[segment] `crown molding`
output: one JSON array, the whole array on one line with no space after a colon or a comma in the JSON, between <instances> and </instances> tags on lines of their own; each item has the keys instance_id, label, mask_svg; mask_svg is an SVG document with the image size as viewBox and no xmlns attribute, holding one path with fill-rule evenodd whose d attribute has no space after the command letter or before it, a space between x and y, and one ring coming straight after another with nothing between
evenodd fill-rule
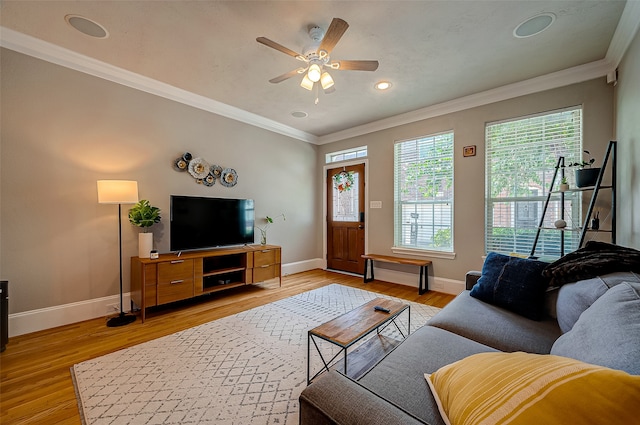
<instances>
[{"instance_id":1,"label":"crown molding","mask_svg":"<svg viewBox=\"0 0 640 425\"><path fill-rule=\"evenodd\" d=\"M567 69L452 100L319 137L266 118L214 100L123 69L7 28L0 26L0 46L62 66L213 113L238 121L309 143L320 145L355 137L422 120L538 92L552 89L601 77L614 72L640 25L640 1L628 1L622 14L606 55L605 59Z\"/></svg>"},{"instance_id":2,"label":"crown molding","mask_svg":"<svg viewBox=\"0 0 640 425\"><path fill-rule=\"evenodd\" d=\"M556 88L614 74L628 47L633 40L640 27L640 0L628 0L626 4L615 31L604 59L553 73L445 102L410 112L319 137L316 143L321 145L378 131L442 115L488 104L542 91Z\"/></svg>"},{"instance_id":3,"label":"crown molding","mask_svg":"<svg viewBox=\"0 0 640 425\"><path fill-rule=\"evenodd\" d=\"M612 63L604 59L597 61L500 87L416 110L338 132L319 137L316 144L321 145L399 126L443 115L539 92L590 80L604 76L616 69Z\"/></svg>"},{"instance_id":4,"label":"crown molding","mask_svg":"<svg viewBox=\"0 0 640 425\"><path fill-rule=\"evenodd\" d=\"M170 85L109 64L89 57L22 33L0 26L0 46L21 53L55 64L161 97L203 110L292 138L311 143L316 143L317 136L296 129L266 118L223 103Z\"/></svg>"},{"instance_id":5,"label":"crown molding","mask_svg":"<svg viewBox=\"0 0 640 425\"><path fill-rule=\"evenodd\" d=\"M634 37L640 27L640 1L636 1L628 0L621 16L605 57L610 62L614 65L614 69L617 68Z\"/></svg>"}]
</instances>

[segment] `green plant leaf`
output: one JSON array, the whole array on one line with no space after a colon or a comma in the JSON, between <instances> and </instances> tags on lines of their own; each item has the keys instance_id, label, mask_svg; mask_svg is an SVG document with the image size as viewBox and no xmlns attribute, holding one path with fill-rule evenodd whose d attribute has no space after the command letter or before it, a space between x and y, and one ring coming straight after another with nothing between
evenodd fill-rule
<instances>
[{"instance_id":1,"label":"green plant leaf","mask_svg":"<svg viewBox=\"0 0 640 425\"><path fill-rule=\"evenodd\" d=\"M160 209L150 205L149 201L142 199L129 210L129 222L135 226L144 228L152 226L152 225L161 221Z\"/></svg>"}]
</instances>

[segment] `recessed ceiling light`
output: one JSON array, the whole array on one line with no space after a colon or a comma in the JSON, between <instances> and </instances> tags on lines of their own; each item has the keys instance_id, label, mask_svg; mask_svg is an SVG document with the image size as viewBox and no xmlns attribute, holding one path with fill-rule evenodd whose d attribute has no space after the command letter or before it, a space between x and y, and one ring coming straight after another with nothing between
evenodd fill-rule
<instances>
[{"instance_id":1,"label":"recessed ceiling light","mask_svg":"<svg viewBox=\"0 0 640 425\"><path fill-rule=\"evenodd\" d=\"M308 115L306 112L302 111L295 111L291 113L292 116L296 118L304 118L308 116Z\"/></svg>"},{"instance_id":2,"label":"recessed ceiling light","mask_svg":"<svg viewBox=\"0 0 640 425\"><path fill-rule=\"evenodd\" d=\"M109 35L108 31L100 24L92 20L82 16L70 14L65 16L65 19L69 25L86 35L96 38L107 38Z\"/></svg>"},{"instance_id":3,"label":"recessed ceiling light","mask_svg":"<svg viewBox=\"0 0 640 425\"><path fill-rule=\"evenodd\" d=\"M543 13L527 19L521 23L514 29L513 34L516 38L526 38L540 33L549 28L556 19L556 15L552 13Z\"/></svg>"},{"instance_id":4,"label":"recessed ceiling light","mask_svg":"<svg viewBox=\"0 0 640 425\"><path fill-rule=\"evenodd\" d=\"M392 85L392 83L387 81L381 81L377 83L374 86L375 89L383 91L389 89Z\"/></svg>"}]
</instances>

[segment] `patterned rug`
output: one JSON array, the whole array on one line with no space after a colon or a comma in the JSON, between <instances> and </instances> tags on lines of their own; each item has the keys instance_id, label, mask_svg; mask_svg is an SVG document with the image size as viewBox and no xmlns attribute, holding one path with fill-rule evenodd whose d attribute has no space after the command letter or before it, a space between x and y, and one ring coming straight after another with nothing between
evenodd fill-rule
<instances>
[{"instance_id":1,"label":"patterned rug","mask_svg":"<svg viewBox=\"0 0 640 425\"><path fill-rule=\"evenodd\" d=\"M72 371L83 422L88 425L121 424L298 424L298 397L306 386L307 370L307 331L376 297L395 298L341 285L334 284L275 302L74 365ZM434 307L405 301L411 305L411 322L412 332L440 310ZM316 353L312 352L312 369L320 371L321 363ZM393 337L396 327L388 326L384 332ZM408 315L402 313L399 318L402 327ZM328 344L322 350L335 350L334 345Z\"/></svg>"}]
</instances>

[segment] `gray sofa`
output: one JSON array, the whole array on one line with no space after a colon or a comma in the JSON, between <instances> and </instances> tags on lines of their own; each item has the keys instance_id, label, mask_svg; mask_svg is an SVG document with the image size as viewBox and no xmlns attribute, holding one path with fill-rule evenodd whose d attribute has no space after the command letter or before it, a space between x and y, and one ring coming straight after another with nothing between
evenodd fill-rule
<instances>
[{"instance_id":1,"label":"gray sofa","mask_svg":"<svg viewBox=\"0 0 640 425\"><path fill-rule=\"evenodd\" d=\"M300 423L317 425L326 424L444 424L435 400L424 378L424 373L433 373L441 367L477 353L502 351L553 354L574 358L589 363L625 371L634 375L640 374L640 276L631 272L615 273L563 286L544 295L549 308L542 320L532 320L513 312L472 297L469 292L481 276L479 272L468 272L466 278L466 289L425 325L413 333L401 344L356 381L336 371L324 373L303 391L300 397ZM612 293L611 300L600 300L604 294L623 283L626 291L623 302Z\"/></svg>"}]
</instances>

